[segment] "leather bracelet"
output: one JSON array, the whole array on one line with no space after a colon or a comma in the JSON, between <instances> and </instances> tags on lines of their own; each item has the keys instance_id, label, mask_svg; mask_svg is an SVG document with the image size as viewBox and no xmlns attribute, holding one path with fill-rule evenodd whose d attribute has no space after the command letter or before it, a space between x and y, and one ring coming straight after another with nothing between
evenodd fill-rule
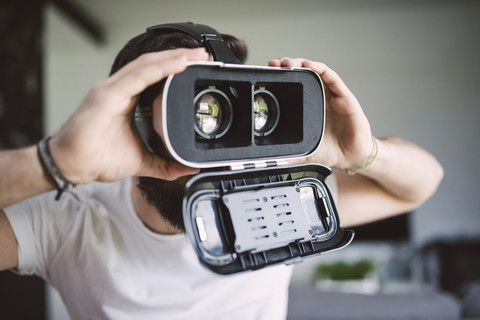
<instances>
[{"instance_id":1,"label":"leather bracelet","mask_svg":"<svg viewBox=\"0 0 480 320\"><path fill-rule=\"evenodd\" d=\"M50 136L41 140L38 144L37 148L40 161L46 175L50 182L55 186L57 190L57 194L54 200L58 201L65 190L69 190L76 186L75 184L71 182L63 176L53 160L48 145L48 143L51 138Z\"/></svg>"}]
</instances>

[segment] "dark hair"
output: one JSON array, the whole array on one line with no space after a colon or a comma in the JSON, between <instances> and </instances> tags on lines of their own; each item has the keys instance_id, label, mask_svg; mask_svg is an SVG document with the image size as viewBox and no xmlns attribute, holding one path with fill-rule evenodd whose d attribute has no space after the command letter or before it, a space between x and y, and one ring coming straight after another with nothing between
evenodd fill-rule
<instances>
[{"instance_id":1,"label":"dark hair","mask_svg":"<svg viewBox=\"0 0 480 320\"><path fill-rule=\"evenodd\" d=\"M143 33L131 39L119 52L113 63L110 74L114 73L127 64L142 54L150 52L154 52L168 50L178 48L193 48L202 47L202 44L189 35L179 32L151 32L153 31ZM227 44L230 49L243 64L247 57L247 48L245 42L231 35L225 34L221 34L222 38Z\"/></svg>"}]
</instances>

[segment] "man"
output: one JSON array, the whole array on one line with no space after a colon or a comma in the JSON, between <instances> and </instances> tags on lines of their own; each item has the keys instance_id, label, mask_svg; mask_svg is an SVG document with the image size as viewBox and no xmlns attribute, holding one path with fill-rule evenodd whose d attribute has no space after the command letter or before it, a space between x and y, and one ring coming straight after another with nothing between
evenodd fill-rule
<instances>
[{"instance_id":1,"label":"man","mask_svg":"<svg viewBox=\"0 0 480 320\"><path fill-rule=\"evenodd\" d=\"M139 94L169 75L181 72L189 61L205 61L211 59L201 44L184 34L168 32L146 32L130 41L121 51L114 63L111 76L95 85L69 120L48 142L49 153L63 177L78 186L55 201L53 193L47 193L55 186L37 154L37 146L0 152L0 219L0 270L13 269L22 274L37 274L58 289L73 319L94 318L129 319L136 317L140 319L283 319L286 314L288 282L293 268L281 265L231 276L219 276L202 267L183 232L181 209L178 205L184 183L199 170L149 154L132 124L133 111L139 100ZM356 99L336 73L323 64L303 59L284 58L270 61L269 66L302 67L311 68L319 74L325 84L327 113L325 135L318 151L303 161L320 163L349 171L335 170L338 192L337 207L344 227L364 223L409 211L419 206L433 194L441 180L444 171L435 158L418 146L398 138L373 139L369 123ZM242 62L247 55L242 43L233 37L224 35L225 40ZM158 97L154 101L140 102L162 104Z\"/></svg>"}]
</instances>

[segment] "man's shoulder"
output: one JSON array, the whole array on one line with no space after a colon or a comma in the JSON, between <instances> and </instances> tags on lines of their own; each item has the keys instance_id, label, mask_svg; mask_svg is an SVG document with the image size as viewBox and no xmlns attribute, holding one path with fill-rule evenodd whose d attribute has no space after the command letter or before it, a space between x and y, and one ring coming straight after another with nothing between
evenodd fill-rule
<instances>
[{"instance_id":1,"label":"man's shoulder","mask_svg":"<svg viewBox=\"0 0 480 320\"><path fill-rule=\"evenodd\" d=\"M130 195L131 185L131 179L126 179L118 181L106 183L100 182L94 182L84 185L80 185L70 191L70 197L78 200L82 202L98 202L103 203L111 201L109 200L116 202L124 200Z\"/></svg>"},{"instance_id":2,"label":"man's shoulder","mask_svg":"<svg viewBox=\"0 0 480 320\"><path fill-rule=\"evenodd\" d=\"M108 216L112 213L123 212L131 208L131 179L124 180L108 183L93 182L85 185L80 185L74 188L60 198L58 202L49 197L47 206L53 211L59 212L64 212L65 216L76 216L85 214L99 216Z\"/></svg>"}]
</instances>

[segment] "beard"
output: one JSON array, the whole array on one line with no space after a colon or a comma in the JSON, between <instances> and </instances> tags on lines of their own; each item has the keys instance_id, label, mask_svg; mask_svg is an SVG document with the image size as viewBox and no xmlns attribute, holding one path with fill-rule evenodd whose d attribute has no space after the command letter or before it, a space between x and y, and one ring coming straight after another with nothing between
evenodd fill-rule
<instances>
[{"instance_id":1,"label":"beard","mask_svg":"<svg viewBox=\"0 0 480 320\"><path fill-rule=\"evenodd\" d=\"M137 186L148 203L153 206L162 217L171 225L183 233L186 233L182 211L182 205L185 187L185 185L192 176L183 176L175 180L171 181L148 177L139 177Z\"/></svg>"}]
</instances>

